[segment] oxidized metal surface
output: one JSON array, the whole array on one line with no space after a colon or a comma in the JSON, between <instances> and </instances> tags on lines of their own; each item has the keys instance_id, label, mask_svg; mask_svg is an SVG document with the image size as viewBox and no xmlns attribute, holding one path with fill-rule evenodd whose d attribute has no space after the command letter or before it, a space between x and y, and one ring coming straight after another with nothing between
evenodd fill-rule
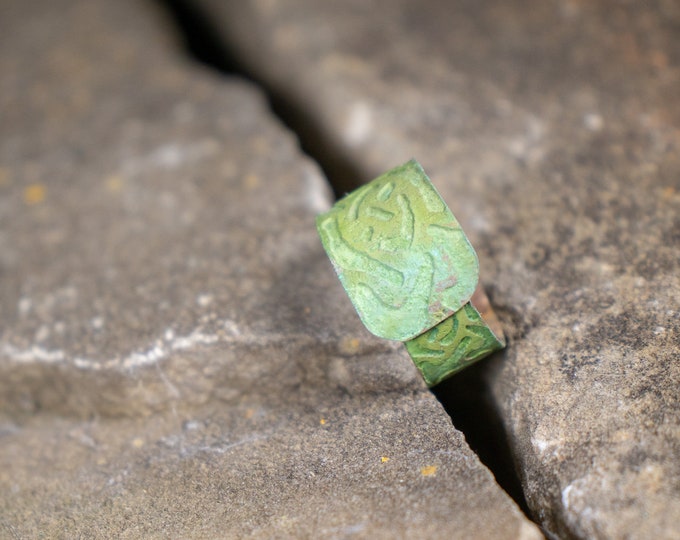
<instances>
[{"instance_id":1,"label":"oxidized metal surface","mask_svg":"<svg viewBox=\"0 0 680 540\"><path fill-rule=\"evenodd\" d=\"M478 283L479 270L477 257L459 224L440 196L419 164L413 160L391 170L342 199L328 212L317 217L317 226L324 246L347 293L368 330L382 338L405 341L425 332L453 314L469 301Z\"/></svg>"},{"instance_id":2,"label":"oxidized metal surface","mask_svg":"<svg viewBox=\"0 0 680 540\"><path fill-rule=\"evenodd\" d=\"M429 386L433 386L471 364L504 347L504 342L492 332L473 305L469 302L463 308L428 331L405 343L408 352Z\"/></svg>"}]
</instances>

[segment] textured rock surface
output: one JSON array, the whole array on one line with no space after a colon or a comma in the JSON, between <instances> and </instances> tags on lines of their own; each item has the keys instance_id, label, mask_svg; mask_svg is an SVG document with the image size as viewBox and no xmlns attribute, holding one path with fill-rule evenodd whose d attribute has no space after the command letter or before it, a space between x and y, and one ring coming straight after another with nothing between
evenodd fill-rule
<instances>
[{"instance_id":1,"label":"textured rock surface","mask_svg":"<svg viewBox=\"0 0 680 540\"><path fill-rule=\"evenodd\" d=\"M423 164L478 249L485 282L512 338L505 360L488 363L487 377L508 431L531 509L551 536L587 538L677 538L680 515L680 247L680 53L677 40L680 12L676 3L665 1L646 3L542 1L530 2L356 1L333 5L303 0L232 3L204 0L200 3L219 20L225 35L260 77L303 102L329 138L365 172L363 180L414 156Z\"/></svg>"},{"instance_id":2,"label":"textured rock surface","mask_svg":"<svg viewBox=\"0 0 680 540\"><path fill-rule=\"evenodd\" d=\"M0 397L0 536L12 538L324 537L537 538L541 535L498 487L420 379L402 347L372 338L359 323L323 252L314 227L314 215L329 205L329 192L317 169L302 158L293 139L270 117L260 93L245 83L208 74L179 59L165 20L144 1L63 0L26 3L5 1L0 19Z\"/></svg>"}]
</instances>

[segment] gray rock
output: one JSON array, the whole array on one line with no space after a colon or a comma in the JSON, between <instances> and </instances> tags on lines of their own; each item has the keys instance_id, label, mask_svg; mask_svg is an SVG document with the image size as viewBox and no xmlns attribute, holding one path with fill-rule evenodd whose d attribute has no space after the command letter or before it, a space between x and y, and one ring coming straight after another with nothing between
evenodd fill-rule
<instances>
[{"instance_id":1,"label":"gray rock","mask_svg":"<svg viewBox=\"0 0 680 540\"><path fill-rule=\"evenodd\" d=\"M329 191L317 168L302 156L292 137L273 119L257 89L236 79L213 75L180 58L166 21L144 1L64 0L26 3L5 1L0 19L0 192L0 537L125 538L323 537L538 538L540 534L496 484L423 383L401 346L373 338L363 329L324 254L314 228L314 215L330 205Z\"/></svg>"},{"instance_id":2,"label":"gray rock","mask_svg":"<svg viewBox=\"0 0 680 540\"><path fill-rule=\"evenodd\" d=\"M680 56L677 39L680 10L673 2L631 3L531 2L355 1L332 5L304 0L235 3L201 0L245 63L274 89L297 97L340 152L346 153L363 173L362 181L414 156L422 162L479 250L483 279L511 337L506 356L486 364L488 382L507 429L530 507L551 538L677 538L680 515L680 260L680 97Z\"/></svg>"}]
</instances>

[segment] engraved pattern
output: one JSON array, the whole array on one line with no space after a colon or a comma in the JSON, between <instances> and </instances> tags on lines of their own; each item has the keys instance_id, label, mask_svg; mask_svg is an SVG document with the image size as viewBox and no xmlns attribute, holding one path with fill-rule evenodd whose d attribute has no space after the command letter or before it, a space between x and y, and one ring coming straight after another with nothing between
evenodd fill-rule
<instances>
[{"instance_id":1,"label":"engraved pattern","mask_svg":"<svg viewBox=\"0 0 680 540\"><path fill-rule=\"evenodd\" d=\"M504 343L493 334L474 307L469 303L456 313L428 331L405 343L407 350L429 386L433 386L471 364L504 347Z\"/></svg>"},{"instance_id":2,"label":"engraved pattern","mask_svg":"<svg viewBox=\"0 0 680 540\"><path fill-rule=\"evenodd\" d=\"M475 252L454 217L417 162L413 160L388 172L342 199L327 213L317 217L317 226L324 246L349 296L366 327L379 337L404 341L412 338L431 328L460 308L470 299L478 281L478 263Z\"/></svg>"}]
</instances>

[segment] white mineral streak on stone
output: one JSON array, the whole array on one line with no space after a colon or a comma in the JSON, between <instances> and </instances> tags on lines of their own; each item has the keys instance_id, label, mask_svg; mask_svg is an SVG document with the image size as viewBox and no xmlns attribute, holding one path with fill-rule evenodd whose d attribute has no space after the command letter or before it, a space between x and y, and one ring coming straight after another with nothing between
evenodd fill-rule
<instances>
[{"instance_id":1,"label":"white mineral streak on stone","mask_svg":"<svg viewBox=\"0 0 680 540\"><path fill-rule=\"evenodd\" d=\"M88 359L77 357L73 359L73 365L80 369L87 369L96 371L102 369L101 365L95 361Z\"/></svg>"},{"instance_id":2,"label":"white mineral streak on stone","mask_svg":"<svg viewBox=\"0 0 680 540\"><path fill-rule=\"evenodd\" d=\"M41 362L52 363L58 362L64 360L66 356L63 351L57 350L49 350L39 346L35 345L32 346L27 349L21 349L13 346L13 345L5 343L2 349L3 354L15 361L19 363Z\"/></svg>"},{"instance_id":3,"label":"white mineral streak on stone","mask_svg":"<svg viewBox=\"0 0 680 540\"><path fill-rule=\"evenodd\" d=\"M133 353L122 362L122 366L125 368L137 367L155 363L165 357L167 354L164 348L156 345L145 351Z\"/></svg>"},{"instance_id":4,"label":"white mineral streak on stone","mask_svg":"<svg viewBox=\"0 0 680 540\"><path fill-rule=\"evenodd\" d=\"M122 169L123 175L128 176L134 175L144 171L158 169L175 169L181 166L190 164L215 153L219 149L219 145L211 139L205 139L190 145L170 143L161 146L141 158L128 160Z\"/></svg>"},{"instance_id":5,"label":"white mineral streak on stone","mask_svg":"<svg viewBox=\"0 0 680 540\"><path fill-rule=\"evenodd\" d=\"M196 345L203 344L207 345L215 343L219 340L219 336L212 334L207 334L201 333L198 329L186 336L181 336L176 338L171 342L170 347L173 350L181 350L190 348Z\"/></svg>"},{"instance_id":6,"label":"white mineral streak on stone","mask_svg":"<svg viewBox=\"0 0 680 540\"><path fill-rule=\"evenodd\" d=\"M214 334L202 332L199 327L189 334L177 337L172 329L163 330L160 338L153 340L148 347L132 352L126 356L103 360L81 357L74 357L62 350L50 350L34 345L24 349L5 342L0 350L4 356L17 363L45 362L50 363L62 362L69 363L80 369L98 370L119 368L130 369L143 367L155 364L168 357L175 351L187 350L200 345L210 346L219 343L235 345L269 345L283 343L307 343L312 342L319 343L319 339L315 339L305 334L278 334L274 333L258 334L243 334L234 321L226 320L217 323L227 331ZM329 338L323 343L334 343L333 339Z\"/></svg>"},{"instance_id":7,"label":"white mineral streak on stone","mask_svg":"<svg viewBox=\"0 0 680 540\"><path fill-rule=\"evenodd\" d=\"M366 102L358 101L351 105L348 112L343 134L346 143L350 146L358 146L366 142L371 134L374 122L371 108Z\"/></svg>"},{"instance_id":8,"label":"white mineral streak on stone","mask_svg":"<svg viewBox=\"0 0 680 540\"><path fill-rule=\"evenodd\" d=\"M197 304L201 307L206 307L211 304L213 300L213 296L209 294L201 294L197 296L196 300Z\"/></svg>"}]
</instances>

